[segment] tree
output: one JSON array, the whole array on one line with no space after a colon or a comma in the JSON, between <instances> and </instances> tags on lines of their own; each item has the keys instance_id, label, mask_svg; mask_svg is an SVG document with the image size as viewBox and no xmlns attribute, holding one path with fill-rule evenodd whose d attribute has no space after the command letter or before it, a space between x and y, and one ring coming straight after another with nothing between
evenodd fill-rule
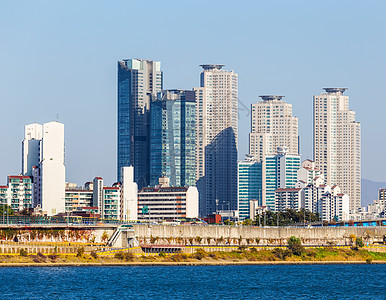
<instances>
[{"instance_id":1,"label":"tree","mask_svg":"<svg viewBox=\"0 0 386 300\"><path fill-rule=\"evenodd\" d=\"M0 217L6 215L14 215L14 212L10 205L5 204L1 204L0 207Z\"/></svg>"},{"instance_id":2,"label":"tree","mask_svg":"<svg viewBox=\"0 0 386 300\"><path fill-rule=\"evenodd\" d=\"M292 236L288 239L287 244L288 242L288 248L294 255L301 256L304 251L304 247L302 246L300 238L294 237L296 236Z\"/></svg>"},{"instance_id":3,"label":"tree","mask_svg":"<svg viewBox=\"0 0 386 300\"><path fill-rule=\"evenodd\" d=\"M360 248L364 247L364 243L362 238L361 237L357 237L359 238L356 238L356 246Z\"/></svg>"},{"instance_id":4,"label":"tree","mask_svg":"<svg viewBox=\"0 0 386 300\"><path fill-rule=\"evenodd\" d=\"M253 222L252 221L251 219L245 219L242 223L242 225L247 226L251 226Z\"/></svg>"}]
</instances>

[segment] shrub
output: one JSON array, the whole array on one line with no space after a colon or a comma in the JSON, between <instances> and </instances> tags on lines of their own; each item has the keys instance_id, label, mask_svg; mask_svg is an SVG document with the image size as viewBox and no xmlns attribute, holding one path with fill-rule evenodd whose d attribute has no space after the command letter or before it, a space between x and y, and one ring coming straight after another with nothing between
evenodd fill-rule
<instances>
[{"instance_id":1,"label":"shrub","mask_svg":"<svg viewBox=\"0 0 386 300\"><path fill-rule=\"evenodd\" d=\"M201 249L196 249L196 251L193 256L196 259L201 260L206 257L206 253L207 254L205 250Z\"/></svg>"},{"instance_id":2,"label":"shrub","mask_svg":"<svg viewBox=\"0 0 386 300\"><path fill-rule=\"evenodd\" d=\"M57 260L58 256L56 254L52 254L47 256L52 262L55 262Z\"/></svg>"},{"instance_id":3,"label":"shrub","mask_svg":"<svg viewBox=\"0 0 386 300\"><path fill-rule=\"evenodd\" d=\"M278 248L274 248L272 251L272 252L276 258L281 259L279 260L283 260L287 257L290 257L292 253L291 252L290 250L286 249Z\"/></svg>"},{"instance_id":4,"label":"shrub","mask_svg":"<svg viewBox=\"0 0 386 300\"><path fill-rule=\"evenodd\" d=\"M98 255L95 251L91 251L90 256L94 259L98 259Z\"/></svg>"},{"instance_id":5,"label":"shrub","mask_svg":"<svg viewBox=\"0 0 386 300\"><path fill-rule=\"evenodd\" d=\"M257 249L254 247L253 246L250 250L251 253L257 253Z\"/></svg>"},{"instance_id":6,"label":"shrub","mask_svg":"<svg viewBox=\"0 0 386 300\"><path fill-rule=\"evenodd\" d=\"M288 248L294 255L301 256L304 251L304 247L302 246L301 241L300 239L294 236L291 236L288 240Z\"/></svg>"},{"instance_id":7,"label":"shrub","mask_svg":"<svg viewBox=\"0 0 386 300\"><path fill-rule=\"evenodd\" d=\"M209 252L209 257L213 259L217 259L217 257L216 253L212 252L210 254Z\"/></svg>"},{"instance_id":8,"label":"shrub","mask_svg":"<svg viewBox=\"0 0 386 300\"><path fill-rule=\"evenodd\" d=\"M362 238L360 237L359 236L356 240L356 243L357 247L361 248L364 247L364 243Z\"/></svg>"},{"instance_id":9,"label":"shrub","mask_svg":"<svg viewBox=\"0 0 386 300\"><path fill-rule=\"evenodd\" d=\"M39 252L38 252L36 256L33 256L32 260L36 263L42 263L46 262L46 256L43 254Z\"/></svg>"},{"instance_id":10,"label":"shrub","mask_svg":"<svg viewBox=\"0 0 386 300\"><path fill-rule=\"evenodd\" d=\"M175 254L170 257L172 261L177 262L179 262L183 260L183 258L181 254Z\"/></svg>"},{"instance_id":11,"label":"shrub","mask_svg":"<svg viewBox=\"0 0 386 300\"><path fill-rule=\"evenodd\" d=\"M366 261L367 264L371 264L372 262L372 258L367 258Z\"/></svg>"},{"instance_id":12,"label":"shrub","mask_svg":"<svg viewBox=\"0 0 386 300\"><path fill-rule=\"evenodd\" d=\"M161 253L160 251L159 256L164 258L165 257L167 256L166 253L162 252Z\"/></svg>"},{"instance_id":13,"label":"shrub","mask_svg":"<svg viewBox=\"0 0 386 300\"><path fill-rule=\"evenodd\" d=\"M240 251L244 251L248 248L247 247L246 245L242 245L238 247L238 250Z\"/></svg>"},{"instance_id":14,"label":"shrub","mask_svg":"<svg viewBox=\"0 0 386 300\"><path fill-rule=\"evenodd\" d=\"M129 252L118 252L113 256L117 259L124 260L124 261L128 261L132 262L133 261L135 257L133 253Z\"/></svg>"},{"instance_id":15,"label":"shrub","mask_svg":"<svg viewBox=\"0 0 386 300\"><path fill-rule=\"evenodd\" d=\"M28 254L27 250L26 250L22 248L22 250L21 248L19 253L20 255L21 256L25 257L29 255Z\"/></svg>"},{"instance_id":16,"label":"shrub","mask_svg":"<svg viewBox=\"0 0 386 300\"><path fill-rule=\"evenodd\" d=\"M255 241L257 245L259 244L260 240L260 238L255 238Z\"/></svg>"},{"instance_id":17,"label":"shrub","mask_svg":"<svg viewBox=\"0 0 386 300\"><path fill-rule=\"evenodd\" d=\"M85 250L84 249L82 246L81 248L79 248L77 249L77 253L76 257L82 258L84 255Z\"/></svg>"}]
</instances>

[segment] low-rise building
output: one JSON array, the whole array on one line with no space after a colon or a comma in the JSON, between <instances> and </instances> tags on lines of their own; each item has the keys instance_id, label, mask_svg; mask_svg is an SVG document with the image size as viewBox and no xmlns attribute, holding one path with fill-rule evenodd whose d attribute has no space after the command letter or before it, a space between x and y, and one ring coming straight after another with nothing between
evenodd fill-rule
<instances>
[{"instance_id":1,"label":"low-rise building","mask_svg":"<svg viewBox=\"0 0 386 300\"><path fill-rule=\"evenodd\" d=\"M33 208L32 187L32 180L30 176L18 175L8 175L8 182L7 186L0 186L0 203L9 205L12 209L16 211L20 211L25 208L29 209Z\"/></svg>"},{"instance_id":2,"label":"low-rise building","mask_svg":"<svg viewBox=\"0 0 386 300\"><path fill-rule=\"evenodd\" d=\"M159 181L160 184L154 187L144 187L138 193L138 220L147 221L178 220L196 218L198 217L198 191L196 187L170 187L169 181L167 177L161 177Z\"/></svg>"},{"instance_id":3,"label":"low-rise building","mask_svg":"<svg viewBox=\"0 0 386 300\"><path fill-rule=\"evenodd\" d=\"M275 193L276 201L275 208L276 206L276 211L279 212L287 210L287 209L300 210L302 206L301 203L302 198L301 196L302 192L302 188L279 188L281 189L277 189Z\"/></svg>"}]
</instances>

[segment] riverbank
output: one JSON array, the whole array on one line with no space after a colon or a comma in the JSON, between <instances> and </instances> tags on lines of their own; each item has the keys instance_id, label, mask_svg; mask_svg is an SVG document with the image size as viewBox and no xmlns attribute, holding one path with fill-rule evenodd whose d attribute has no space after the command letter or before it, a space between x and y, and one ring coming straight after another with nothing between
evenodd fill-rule
<instances>
[{"instance_id":1,"label":"riverbank","mask_svg":"<svg viewBox=\"0 0 386 300\"><path fill-rule=\"evenodd\" d=\"M51 266L55 267L64 266L178 266L201 265L280 265L285 264L289 265L310 264L368 264L372 263L381 264L386 264L386 253L374 252L358 249L317 248L311 249L303 249L301 253L296 254L288 249L278 248L270 250L257 250L253 248L251 249L228 252L207 252L202 249L198 249L192 254L180 253L169 255L164 253L149 255L136 254L128 251L121 251L113 253L109 255L104 255L93 252L87 254L81 251L77 255L61 254L54 254L46 255L39 253L36 255L26 255L22 253L18 255L0 255L0 267L16 267Z\"/></svg>"},{"instance_id":2,"label":"riverbank","mask_svg":"<svg viewBox=\"0 0 386 300\"><path fill-rule=\"evenodd\" d=\"M33 263L4 263L0 264L0 268L5 267L115 267L130 266L134 267L147 266L222 266L229 265L233 266L240 265L334 265L341 264L348 265L365 264L370 264L364 261L294 261L277 261L273 262L145 262L132 262L110 263L39 263L41 264ZM371 264L386 264L386 261L374 261L370 263Z\"/></svg>"}]
</instances>

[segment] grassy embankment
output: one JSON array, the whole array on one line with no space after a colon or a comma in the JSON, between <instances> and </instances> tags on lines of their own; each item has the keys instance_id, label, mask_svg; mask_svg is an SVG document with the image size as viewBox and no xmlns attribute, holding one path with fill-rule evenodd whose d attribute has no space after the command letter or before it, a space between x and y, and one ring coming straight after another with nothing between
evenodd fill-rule
<instances>
[{"instance_id":1,"label":"grassy embankment","mask_svg":"<svg viewBox=\"0 0 386 300\"><path fill-rule=\"evenodd\" d=\"M56 254L45 255L40 253L36 255L27 255L24 253L12 255L0 255L0 266L12 264L23 265L28 265L32 264L39 265L84 264L101 265L105 264L109 265L120 264L172 264L176 263L207 264L223 264L244 263L249 264L262 262L263 263L287 263L337 262L386 262L386 253L371 252L364 250L338 249L332 248L325 248L303 249L300 254L296 255L290 249L276 248L272 250L240 249L239 251L227 252L206 252L200 248L193 254L184 254L184 253L169 255L162 253L158 255L140 255L129 252L117 252L113 255L99 255L96 253L86 254L80 249L76 255Z\"/></svg>"}]
</instances>

